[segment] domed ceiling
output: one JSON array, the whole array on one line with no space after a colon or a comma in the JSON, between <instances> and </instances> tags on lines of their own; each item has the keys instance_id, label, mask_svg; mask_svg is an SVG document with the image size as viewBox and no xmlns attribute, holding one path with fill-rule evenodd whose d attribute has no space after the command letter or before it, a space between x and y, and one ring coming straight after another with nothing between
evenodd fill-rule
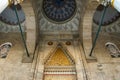
<instances>
[{"instance_id":1,"label":"domed ceiling","mask_svg":"<svg viewBox=\"0 0 120 80\"><path fill-rule=\"evenodd\" d=\"M11 32L19 32L19 30L18 21L14 10L14 6L12 5L10 6L8 6L0 15L0 32L6 32L4 33ZM19 5L16 5L17 10L19 18L20 24L21 22L22 30L25 31L25 15L23 10L22 9L21 5L17 4Z\"/></svg>"},{"instance_id":2,"label":"domed ceiling","mask_svg":"<svg viewBox=\"0 0 120 80\"><path fill-rule=\"evenodd\" d=\"M115 32L113 33L118 32L120 32L120 13L114 8L110 5L108 6L107 6L104 18L102 24L103 27L102 28L101 32L105 32L109 33L110 31L110 33ZM91 31L96 32L98 31L98 25L100 24L100 20L102 15L104 6L100 4L101 5L97 5L99 6L97 7L93 17L93 29L92 27L93 30Z\"/></svg>"},{"instance_id":3,"label":"domed ceiling","mask_svg":"<svg viewBox=\"0 0 120 80\"><path fill-rule=\"evenodd\" d=\"M76 4L75 0L43 0L43 4L42 2L43 5L42 6L43 12L47 18L51 20L56 22L60 22L68 20L74 15L76 8Z\"/></svg>"},{"instance_id":4,"label":"domed ceiling","mask_svg":"<svg viewBox=\"0 0 120 80\"><path fill-rule=\"evenodd\" d=\"M104 18L102 24L103 26L108 25L114 22L120 18L120 14L116 9L111 6L107 6ZM99 25L100 24L100 20L102 15L104 6L100 4L97 8L94 14L93 19L94 22Z\"/></svg>"},{"instance_id":5,"label":"domed ceiling","mask_svg":"<svg viewBox=\"0 0 120 80\"><path fill-rule=\"evenodd\" d=\"M8 7L0 14L0 21L1 21L10 25L18 25L18 21L14 10L14 5L12 5ZM19 5L16 5L17 10L19 18L20 23L23 23L25 20L25 15L22 9L21 5L17 4Z\"/></svg>"},{"instance_id":6,"label":"domed ceiling","mask_svg":"<svg viewBox=\"0 0 120 80\"><path fill-rule=\"evenodd\" d=\"M60 31L64 32L62 31L67 31L72 32L70 31L78 32L78 28L80 24L80 13L82 13L83 7L82 8L83 4L81 4L85 1L77 0L45 0L41 1L43 0L38 0L37 5L38 9L36 10L38 10L37 13L38 11L39 21L40 31L42 31L49 32L47 31L54 32L52 31L56 32Z\"/></svg>"}]
</instances>

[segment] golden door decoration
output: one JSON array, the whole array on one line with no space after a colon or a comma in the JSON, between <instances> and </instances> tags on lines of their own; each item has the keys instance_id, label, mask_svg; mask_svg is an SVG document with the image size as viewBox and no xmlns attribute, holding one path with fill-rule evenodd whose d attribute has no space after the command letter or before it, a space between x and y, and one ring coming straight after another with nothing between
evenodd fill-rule
<instances>
[{"instance_id":1,"label":"golden door decoration","mask_svg":"<svg viewBox=\"0 0 120 80\"><path fill-rule=\"evenodd\" d=\"M73 58L69 58L71 57L63 50L65 49L63 49L59 47L58 47L56 51L53 53L51 55L47 61L46 60L44 74L44 79L42 80L76 80L76 73L75 64L72 59Z\"/></svg>"}]
</instances>

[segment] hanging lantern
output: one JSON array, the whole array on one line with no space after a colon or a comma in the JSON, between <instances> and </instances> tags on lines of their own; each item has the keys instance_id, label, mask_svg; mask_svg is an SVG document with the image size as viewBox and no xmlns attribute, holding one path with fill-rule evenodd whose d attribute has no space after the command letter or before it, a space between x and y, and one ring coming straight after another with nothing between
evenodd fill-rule
<instances>
[{"instance_id":1,"label":"hanging lantern","mask_svg":"<svg viewBox=\"0 0 120 80\"><path fill-rule=\"evenodd\" d=\"M120 18L120 13L110 5L108 6L107 7L106 11L102 24L102 26L108 25L114 22ZM94 14L93 19L94 22L99 25L100 24L101 14L102 16L104 6L100 4L97 8Z\"/></svg>"},{"instance_id":2,"label":"hanging lantern","mask_svg":"<svg viewBox=\"0 0 120 80\"><path fill-rule=\"evenodd\" d=\"M5 9L0 15L0 21L1 21L10 25L18 25L18 21L16 15L15 16L14 5L10 5L10 6ZM20 22L21 23L23 23L25 20L25 15L20 4L16 4L18 5L15 5L17 7L18 15Z\"/></svg>"}]
</instances>

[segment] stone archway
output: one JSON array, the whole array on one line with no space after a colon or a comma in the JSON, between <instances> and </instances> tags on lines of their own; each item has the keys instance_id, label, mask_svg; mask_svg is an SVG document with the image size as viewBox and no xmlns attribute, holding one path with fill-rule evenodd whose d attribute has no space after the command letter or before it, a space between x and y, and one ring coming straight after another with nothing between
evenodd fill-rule
<instances>
[{"instance_id":1,"label":"stone archway","mask_svg":"<svg viewBox=\"0 0 120 80\"><path fill-rule=\"evenodd\" d=\"M72 74L74 75L72 76L68 76L74 78L73 80L82 80L86 79L83 77L88 75L85 74L85 69L83 61L82 62L81 49L80 50L78 42L77 40L73 41L71 41L71 45L66 45L65 42L67 41L58 41L60 42L53 40L52 42L54 43L51 45L48 44L49 41L48 40L45 40L41 41L41 45L40 43L41 49L39 51L37 61L35 63L36 65L34 69L35 69L34 76L34 80L43 80L45 77L46 79L45 75L50 74L47 76L47 79L51 77L50 73L51 75L51 73L54 74L54 72L51 72L55 70L55 74L57 73L56 70L58 71L58 74L62 73L63 75L64 73L64 69L66 74L68 74L66 73ZM55 66L51 68L48 64L47 68L45 63L48 61L50 61L50 64L53 60L52 60L53 58L51 57L55 55L54 54L58 51L56 50L60 47L57 45L61 45L62 47L63 52L65 51L68 55L69 58L66 59L64 56L65 60L63 60L69 62L66 64L66 63L59 62L56 60L53 61L57 61L57 62L53 62L52 65L57 64L61 65L62 66L58 66L63 72L61 72L59 73L58 69L59 70L60 69L55 68ZM71 63L70 66L67 64L70 63L69 61L73 61L74 63L71 67ZM67 65L66 68L63 65ZM70 71L72 72L69 73L69 70ZM54 79L57 77L56 75ZM63 59L62 57L59 58ZM75 71L72 71L71 70L71 69L73 70ZM58 75L59 78L60 75L59 75Z\"/></svg>"},{"instance_id":2,"label":"stone archway","mask_svg":"<svg viewBox=\"0 0 120 80\"><path fill-rule=\"evenodd\" d=\"M97 0L89 0L89 1L86 8L83 20L83 36L82 34L83 37L82 42L83 40L83 45L85 52L86 59L91 60L96 59L94 58L89 56L90 51L92 47L92 25L93 21L92 17L93 19L93 15L95 11L95 10L99 3Z\"/></svg>"},{"instance_id":3,"label":"stone archway","mask_svg":"<svg viewBox=\"0 0 120 80\"><path fill-rule=\"evenodd\" d=\"M39 16L40 15L36 14L40 12L38 8L37 10L37 6L40 6L36 4L39 4L34 1L32 1L32 3L29 1L27 0L22 4L23 8L23 9L26 15L26 24L27 32L26 37L27 35L26 41L30 55L31 55L31 58L28 59L25 54L25 57L23 58L23 62L31 62L32 60L32 58L34 54L35 47L38 34L39 34L37 30L40 30L36 28L38 27L36 27L37 25L36 23L38 22ZM86 6L87 3L87 9L85 10L85 6L82 10L83 12L83 13L81 11L81 14L82 16L84 12L85 11L85 13L83 18L81 15L82 23L83 21L82 26L83 26L82 31L80 28L80 32L83 32L82 35L81 34L79 35L82 36L82 40L83 44L84 47L86 52L85 51L86 55L85 53L87 59L90 59L89 54L91 48L92 42L92 16L94 13L96 6L97 8L96 2L97 4L99 3L95 0L93 0L88 2L84 1L81 3L84 3L82 4ZM38 16L38 19L35 19L35 16ZM91 5L95 5L93 6L91 8ZM35 14L34 12L35 10ZM37 5L34 5L35 4Z\"/></svg>"}]
</instances>

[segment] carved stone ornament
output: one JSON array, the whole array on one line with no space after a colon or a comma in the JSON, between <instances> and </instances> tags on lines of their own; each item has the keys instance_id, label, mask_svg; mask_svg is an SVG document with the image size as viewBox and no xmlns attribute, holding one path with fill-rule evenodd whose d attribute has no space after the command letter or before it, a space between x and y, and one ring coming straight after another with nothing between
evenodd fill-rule
<instances>
[{"instance_id":1,"label":"carved stone ornament","mask_svg":"<svg viewBox=\"0 0 120 80\"><path fill-rule=\"evenodd\" d=\"M109 42L108 41L105 45L106 47L109 51L111 56L114 57L120 57L120 51L118 47L113 43Z\"/></svg>"}]
</instances>

